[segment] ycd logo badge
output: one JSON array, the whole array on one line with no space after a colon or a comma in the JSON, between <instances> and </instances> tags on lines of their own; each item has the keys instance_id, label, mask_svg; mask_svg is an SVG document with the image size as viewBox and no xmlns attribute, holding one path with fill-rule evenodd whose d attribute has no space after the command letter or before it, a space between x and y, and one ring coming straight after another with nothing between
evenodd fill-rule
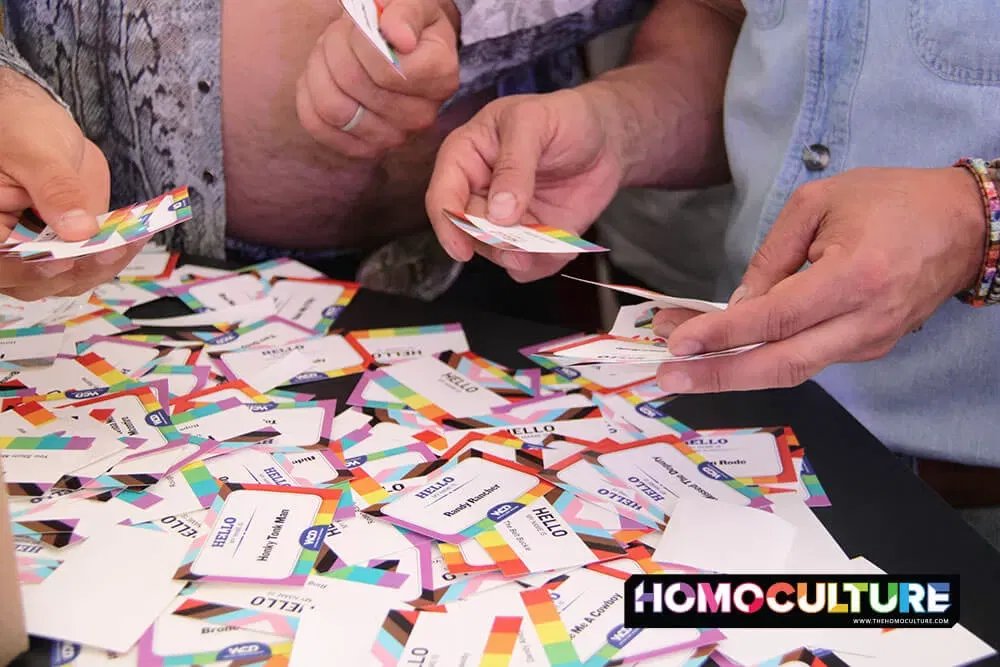
<instances>
[{"instance_id":1,"label":"ycd logo badge","mask_svg":"<svg viewBox=\"0 0 1000 667\"><path fill-rule=\"evenodd\" d=\"M327 376L319 372L312 371L300 374L294 377L289 383L300 383L316 381L327 379Z\"/></svg>"},{"instance_id":2,"label":"ycd logo badge","mask_svg":"<svg viewBox=\"0 0 1000 667\"><path fill-rule=\"evenodd\" d=\"M79 656L81 649L80 645L68 642L59 641L52 644L51 655L51 665L54 667L60 667L71 663Z\"/></svg>"},{"instance_id":3,"label":"ycd logo badge","mask_svg":"<svg viewBox=\"0 0 1000 667\"><path fill-rule=\"evenodd\" d=\"M259 660L269 658L271 654L270 647L260 643L252 642L248 643L238 644L227 647L218 653L216 661L221 662L235 660L255 659Z\"/></svg>"},{"instance_id":4,"label":"ycd logo badge","mask_svg":"<svg viewBox=\"0 0 1000 667\"><path fill-rule=\"evenodd\" d=\"M332 320L337 318L341 310L341 306L332 305L325 308L322 312L322 316L326 319L330 319Z\"/></svg>"},{"instance_id":5,"label":"ycd logo badge","mask_svg":"<svg viewBox=\"0 0 1000 667\"><path fill-rule=\"evenodd\" d=\"M615 648L620 649L627 645L633 638L641 632L641 628L628 628L621 624L611 630L607 636L607 643Z\"/></svg>"},{"instance_id":6,"label":"ycd logo badge","mask_svg":"<svg viewBox=\"0 0 1000 667\"><path fill-rule=\"evenodd\" d=\"M168 425L171 423L170 417L165 410L161 408L153 411L145 417L145 421L150 425L156 427L160 427Z\"/></svg>"},{"instance_id":7,"label":"ycd logo badge","mask_svg":"<svg viewBox=\"0 0 1000 667\"><path fill-rule=\"evenodd\" d=\"M509 517L524 507L523 504L515 502L509 502L496 505L487 512L487 516L491 521L499 522Z\"/></svg>"},{"instance_id":8,"label":"ycd logo badge","mask_svg":"<svg viewBox=\"0 0 1000 667\"><path fill-rule=\"evenodd\" d=\"M562 367L554 369L554 372L566 379L571 381L576 379L580 377L580 373L574 369Z\"/></svg>"},{"instance_id":9,"label":"ycd logo badge","mask_svg":"<svg viewBox=\"0 0 1000 667\"><path fill-rule=\"evenodd\" d=\"M716 466L707 461L698 464L699 471L704 475L710 478L720 481L730 481L734 478L724 472Z\"/></svg>"},{"instance_id":10,"label":"ycd logo badge","mask_svg":"<svg viewBox=\"0 0 1000 667\"><path fill-rule=\"evenodd\" d=\"M636 410L642 415L654 419L660 419L668 416L659 407L664 403L661 401L647 401L636 406Z\"/></svg>"},{"instance_id":11,"label":"ycd logo badge","mask_svg":"<svg viewBox=\"0 0 1000 667\"><path fill-rule=\"evenodd\" d=\"M237 331L233 331L217 337L209 342L210 345L222 345L230 343L238 339L240 335Z\"/></svg>"},{"instance_id":12,"label":"ycd logo badge","mask_svg":"<svg viewBox=\"0 0 1000 667\"><path fill-rule=\"evenodd\" d=\"M94 388L83 390L70 390L65 392L66 398L77 399L82 399L98 397L104 394L108 391L108 388L105 387L101 388Z\"/></svg>"},{"instance_id":13,"label":"ycd logo badge","mask_svg":"<svg viewBox=\"0 0 1000 667\"><path fill-rule=\"evenodd\" d=\"M314 526L305 530L300 537L299 542L303 548L312 551L317 551L322 545L326 535L328 527L324 526Z\"/></svg>"},{"instance_id":14,"label":"ycd logo badge","mask_svg":"<svg viewBox=\"0 0 1000 667\"><path fill-rule=\"evenodd\" d=\"M349 458L345 460L345 464L347 469L352 469L357 467L363 464L368 460L366 455L361 455Z\"/></svg>"}]
</instances>

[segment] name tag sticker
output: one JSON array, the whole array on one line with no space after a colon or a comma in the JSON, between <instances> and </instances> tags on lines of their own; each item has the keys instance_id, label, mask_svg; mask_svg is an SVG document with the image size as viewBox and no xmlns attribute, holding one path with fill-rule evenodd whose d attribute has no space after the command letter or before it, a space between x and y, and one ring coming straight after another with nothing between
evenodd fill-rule
<instances>
[{"instance_id":1,"label":"name tag sticker","mask_svg":"<svg viewBox=\"0 0 1000 667\"><path fill-rule=\"evenodd\" d=\"M342 489L311 489L264 485L223 484L205 522L212 528L196 541L173 578L183 580L276 583L291 585L304 583L313 566L340 499Z\"/></svg>"},{"instance_id":2,"label":"name tag sticker","mask_svg":"<svg viewBox=\"0 0 1000 667\"><path fill-rule=\"evenodd\" d=\"M380 516L397 525L442 541L456 544L487 530L517 512L552 488L548 483L541 482L534 476L497 463L471 456L443 468L429 477L427 483L408 492L397 496L385 504L369 508L366 512Z\"/></svg>"}]
</instances>

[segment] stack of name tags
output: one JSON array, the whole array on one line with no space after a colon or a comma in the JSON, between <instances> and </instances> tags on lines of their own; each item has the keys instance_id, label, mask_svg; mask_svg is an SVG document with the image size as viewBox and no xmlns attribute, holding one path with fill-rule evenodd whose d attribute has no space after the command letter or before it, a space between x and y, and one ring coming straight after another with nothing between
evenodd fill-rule
<instances>
[{"instance_id":1,"label":"stack of name tags","mask_svg":"<svg viewBox=\"0 0 1000 667\"><path fill-rule=\"evenodd\" d=\"M426 667L529 665L953 665L993 653L966 629L627 629L624 580L642 573L878 573L878 565L843 551L811 510L831 503L808 459L808 447L788 427L693 431L668 415L670 398L655 388L655 358L609 360L607 340L620 347L647 328L651 304L623 309L616 335L544 341L524 351L526 368L510 369L474 353L460 324L348 331L336 327L357 291L357 285L333 281L296 262L279 259L232 272L177 263L177 256L151 246L116 280L82 297L0 303L0 447L28 631L53 641L53 665L422 665ZM187 219L180 191L117 214L105 239L133 241L150 231L149 218ZM346 405L301 392L301 387L346 375L358 380ZM178 297L191 313L157 320L131 319L132 308L165 297ZM21 255L38 262L70 252L29 229L20 230Z\"/></svg>"}]
</instances>

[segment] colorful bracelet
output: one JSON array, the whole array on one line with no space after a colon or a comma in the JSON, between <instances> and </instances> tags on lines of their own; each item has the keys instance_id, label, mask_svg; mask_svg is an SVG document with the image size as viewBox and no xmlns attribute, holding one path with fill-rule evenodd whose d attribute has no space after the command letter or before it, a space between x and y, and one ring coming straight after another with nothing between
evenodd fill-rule
<instances>
[{"instance_id":1,"label":"colorful bracelet","mask_svg":"<svg viewBox=\"0 0 1000 667\"><path fill-rule=\"evenodd\" d=\"M1000 261L1000 159L991 161L975 158L965 158L957 162L955 166L964 168L971 172L979 185L983 200L987 234L986 249L982 268L975 286L958 295L962 301L976 307L988 305L1000 305L1000 273L998 273L998 261Z\"/></svg>"}]
</instances>

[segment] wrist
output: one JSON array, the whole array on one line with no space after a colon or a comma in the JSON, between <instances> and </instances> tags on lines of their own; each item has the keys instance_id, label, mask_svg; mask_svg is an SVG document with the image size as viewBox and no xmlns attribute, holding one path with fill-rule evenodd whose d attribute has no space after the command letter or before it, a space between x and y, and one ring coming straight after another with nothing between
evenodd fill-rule
<instances>
[{"instance_id":1,"label":"wrist","mask_svg":"<svg viewBox=\"0 0 1000 667\"><path fill-rule=\"evenodd\" d=\"M639 133L635 129L638 123L636 111L631 107L627 97L618 90L617 82L598 79L575 88L583 97L596 118L603 136L607 155L616 165L620 180L617 187L624 188L639 185L635 176L641 157L639 153L641 144L635 140Z\"/></svg>"},{"instance_id":2,"label":"wrist","mask_svg":"<svg viewBox=\"0 0 1000 667\"><path fill-rule=\"evenodd\" d=\"M978 159L964 159L955 164L964 177L966 191L974 190L972 197L962 197L963 202L968 203L972 200L975 204L967 207L963 204L961 218L969 220L973 230L978 227L978 240L969 262L972 267L970 275L958 296L965 302L975 306L1000 304L1000 280L997 275L998 261L1000 257L1000 174L1000 161L988 162Z\"/></svg>"}]
</instances>

